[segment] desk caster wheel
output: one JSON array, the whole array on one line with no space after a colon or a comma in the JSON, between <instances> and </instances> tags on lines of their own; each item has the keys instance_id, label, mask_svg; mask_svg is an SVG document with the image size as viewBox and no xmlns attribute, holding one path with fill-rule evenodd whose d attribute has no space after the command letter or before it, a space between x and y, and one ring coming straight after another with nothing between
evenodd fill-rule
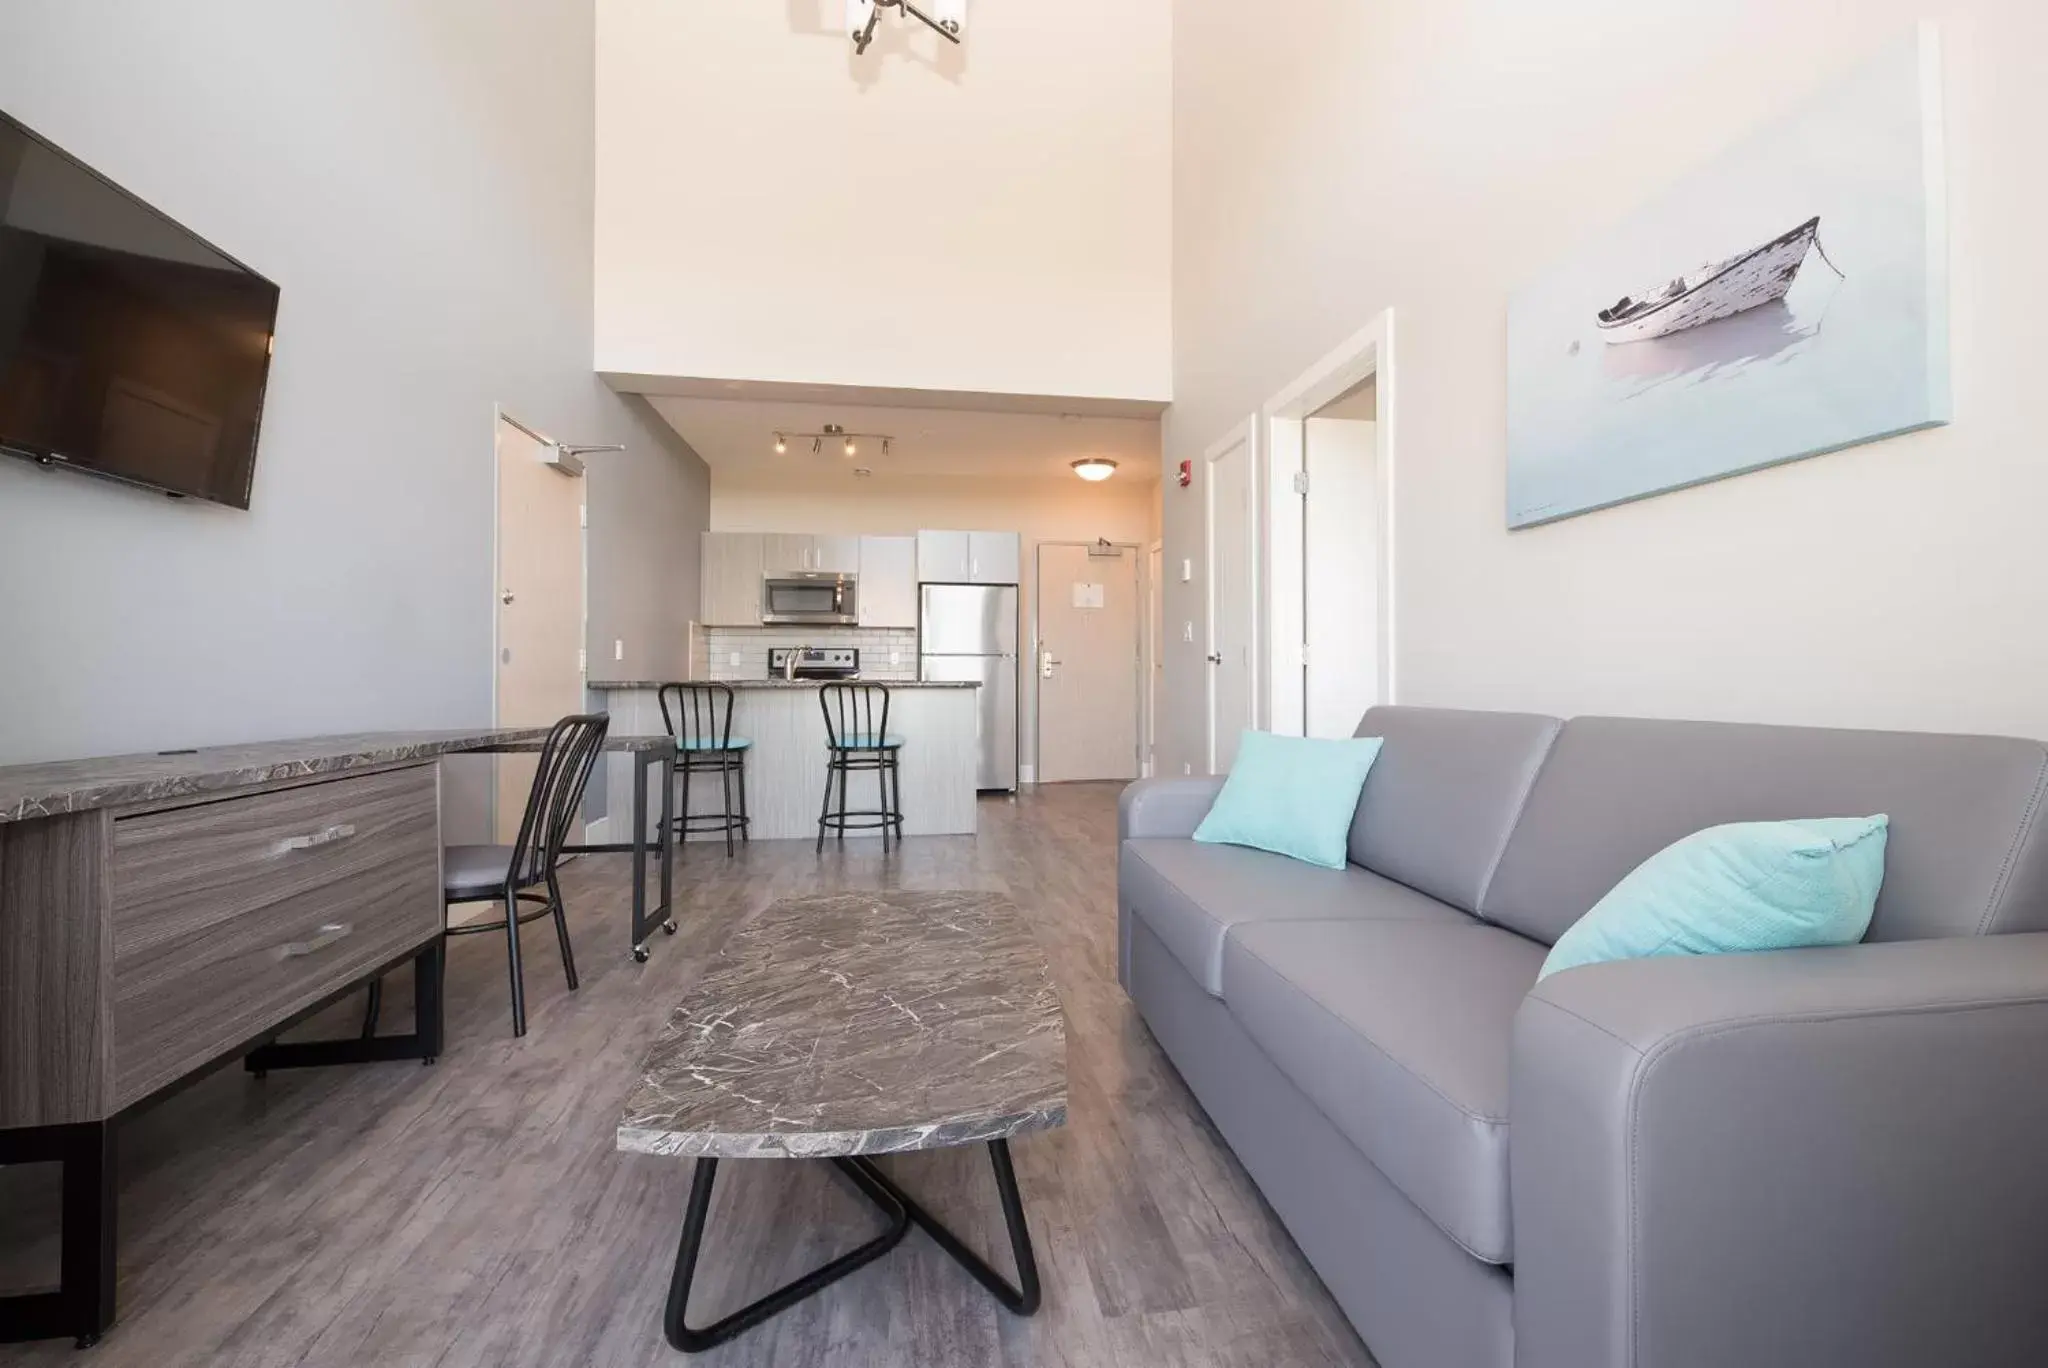
<instances>
[{"instance_id":1,"label":"desk caster wheel","mask_svg":"<svg viewBox=\"0 0 2048 1368\"><path fill-rule=\"evenodd\" d=\"M646 946L635 946L632 951L632 958L637 963L647 963L651 954Z\"/></svg>"},{"instance_id":2,"label":"desk caster wheel","mask_svg":"<svg viewBox=\"0 0 2048 1368\"><path fill-rule=\"evenodd\" d=\"M421 1058L423 1067L434 1065L438 1061L438 1056L434 1055L428 1055Z\"/></svg>"},{"instance_id":3,"label":"desk caster wheel","mask_svg":"<svg viewBox=\"0 0 2048 1368\"><path fill-rule=\"evenodd\" d=\"M251 1069L250 1074L251 1078L256 1081L261 1082L267 1079L268 1075L268 1071L264 1069Z\"/></svg>"},{"instance_id":4,"label":"desk caster wheel","mask_svg":"<svg viewBox=\"0 0 2048 1368\"><path fill-rule=\"evenodd\" d=\"M84 1350L92 1348L100 1342L101 1336L99 1332L87 1332L76 1337L74 1342L76 1350Z\"/></svg>"},{"instance_id":5,"label":"desk caster wheel","mask_svg":"<svg viewBox=\"0 0 2048 1368\"><path fill-rule=\"evenodd\" d=\"M662 928L665 933L672 936L677 934L678 928L677 923L671 920L664 923Z\"/></svg>"}]
</instances>

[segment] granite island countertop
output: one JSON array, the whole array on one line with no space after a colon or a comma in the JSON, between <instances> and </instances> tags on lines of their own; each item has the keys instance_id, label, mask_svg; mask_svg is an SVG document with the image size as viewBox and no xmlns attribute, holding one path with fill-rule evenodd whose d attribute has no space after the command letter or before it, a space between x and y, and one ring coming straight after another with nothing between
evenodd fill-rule
<instances>
[{"instance_id":1,"label":"granite island countertop","mask_svg":"<svg viewBox=\"0 0 2048 1368\"><path fill-rule=\"evenodd\" d=\"M547 727L482 727L456 730L371 732L199 748L180 752L133 754L0 767L0 822L19 821L98 808L168 800L291 779L430 759L498 744L538 741L547 734Z\"/></svg>"},{"instance_id":2,"label":"granite island countertop","mask_svg":"<svg viewBox=\"0 0 2048 1368\"><path fill-rule=\"evenodd\" d=\"M937 681L860 678L842 681L804 680L779 679L765 679L630 681L588 681L586 687L593 691L653 690L675 683L720 684L735 690L815 690L830 682L879 684L892 690L906 689L969 689L982 687L980 681Z\"/></svg>"}]
</instances>

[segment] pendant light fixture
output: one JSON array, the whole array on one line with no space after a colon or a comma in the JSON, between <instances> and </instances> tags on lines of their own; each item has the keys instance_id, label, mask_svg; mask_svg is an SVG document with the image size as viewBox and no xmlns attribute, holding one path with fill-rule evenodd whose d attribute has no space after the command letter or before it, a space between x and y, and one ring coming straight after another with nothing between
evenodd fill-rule
<instances>
[{"instance_id":1,"label":"pendant light fixture","mask_svg":"<svg viewBox=\"0 0 2048 1368\"><path fill-rule=\"evenodd\" d=\"M1109 479L1117 470L1117 461L1101 457L1087 457L1070 462L1071 467L1077 476L1092 483L1098 483Z\"/></svg>"}]
</instances>

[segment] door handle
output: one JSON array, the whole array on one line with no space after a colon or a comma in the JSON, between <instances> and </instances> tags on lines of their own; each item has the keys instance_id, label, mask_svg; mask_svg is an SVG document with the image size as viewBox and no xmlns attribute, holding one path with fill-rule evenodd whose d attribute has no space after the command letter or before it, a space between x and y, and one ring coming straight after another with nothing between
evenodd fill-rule
<instances>
[{"instance_id":1,"label":"door handle","mask_svg":"<svg viewBox=\"0 0 2048 1368\"><path fill-rule=\"evenodd\" d=\"M1223 656L1219 653L1210 653L1205 657L1208 662L1214 665L1219 665L1223 663Z\"/></svg>"},{"instance_id":2,"label":"door handle","mask_svg":"<svg viewBox=\"0 0 2048 1368\"><path fill-rule=\"evenodd\" d=\"M1041 674L1043 678L1054 678L1054 668L1062 662L1046 651L1042 656Z\"/></svg>"},{"instance_id":3,"label":"door handle","mask_svg":"<svg viewBox=\"0 0 2048 1368\"><path fill-rule=\"evenodd\" d=\"M513 603L515 598L513 592L509 590L501 591L500 599L502 604L509 605Z\"/></svg>"}]
</instances>

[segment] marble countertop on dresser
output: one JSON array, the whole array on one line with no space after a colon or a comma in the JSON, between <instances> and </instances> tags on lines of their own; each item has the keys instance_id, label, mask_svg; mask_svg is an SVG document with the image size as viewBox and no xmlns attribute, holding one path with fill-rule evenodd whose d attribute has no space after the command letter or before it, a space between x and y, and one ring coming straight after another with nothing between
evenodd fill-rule
<instances>
[{"instance_id":1,"label":"marble countertop on dresser","mask_svg":"<svg viewBox=\"0 0 2048 1368\"><path fill-rule=\"evenodd\" d=\"M278 781L437 758L442 755L538 740L548 734L545 727L483 727L457 730L371 732L201 748L182 752L135 754L0 767L0 822L20 821L99 808L170 800Z\"/></svg>"},{"instance_id":2,"label":"marble countertop on dresser","mask_svg":"<svg viewBox=\"0 0 2048 1368\"><path fill-rule=\"evenodd\" d=\"M865 683L882 685L890 689L968 689L981 687L980 681L931 681L870 678L841 681L807 680L787 680L773 679L691 680L687 681L589 681L585 687L597 691L650 690L662 688L671 683L715 683L737 690L814 690L829 682Z\"/></svg>"}]
</instances>

